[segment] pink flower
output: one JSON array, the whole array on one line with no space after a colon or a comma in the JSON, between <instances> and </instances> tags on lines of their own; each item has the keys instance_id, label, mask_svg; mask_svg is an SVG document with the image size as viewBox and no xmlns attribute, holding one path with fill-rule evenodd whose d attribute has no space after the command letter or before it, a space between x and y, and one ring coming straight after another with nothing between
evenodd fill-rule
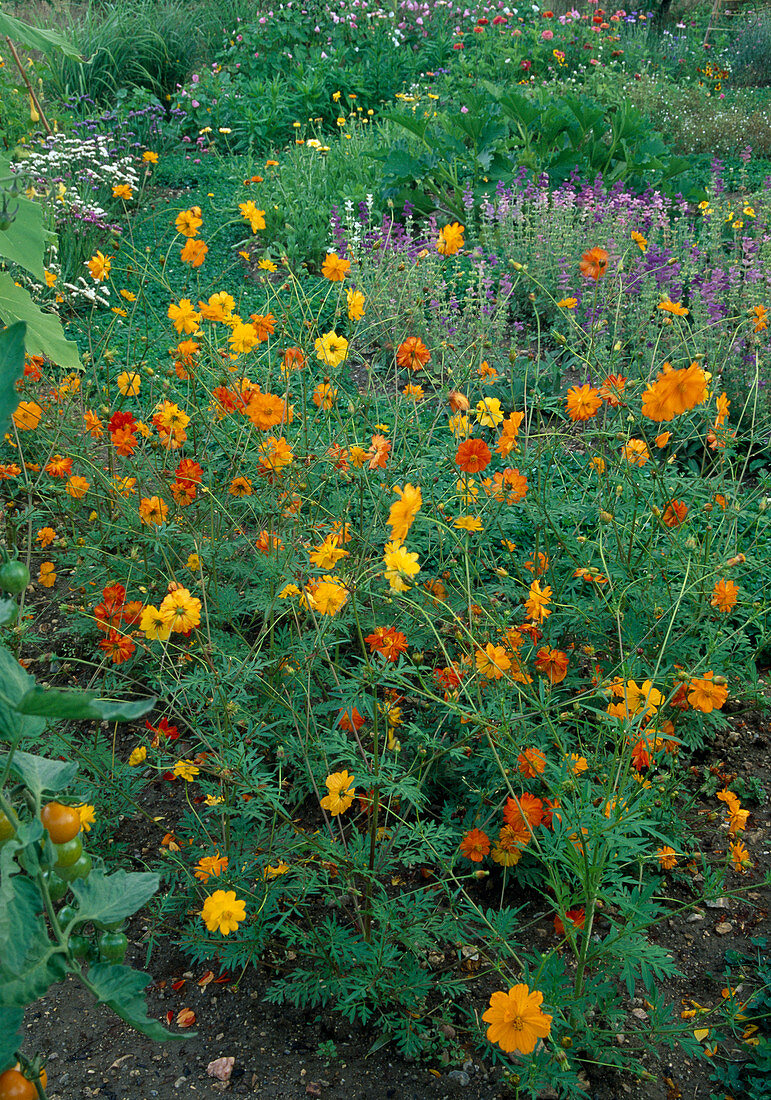
<instances>
[{"instance_id":1,"label":"pink flower","mask_svg":"<svg viewBox=\"0 0 771 1100\"><path fill-rule=\"evenodd\" d=\"M542 40L550 41L554 36L554 32L550 29L545 29L541 34Z\"/></svg>"}]
</instances>

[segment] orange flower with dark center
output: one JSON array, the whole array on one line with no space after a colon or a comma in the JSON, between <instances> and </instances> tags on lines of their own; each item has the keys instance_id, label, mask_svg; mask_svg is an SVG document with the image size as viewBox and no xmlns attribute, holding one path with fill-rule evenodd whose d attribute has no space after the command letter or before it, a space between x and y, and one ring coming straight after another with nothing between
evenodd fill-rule
<instances>
[{"instance_id":1,"label":"orange flower with dark center","mask_svg":"<svg viewBox=\"0 0 771 1100\"><path fill-rule=\"evenodd\" d=\"M597 245L583 254L579 267L582 275L593 280L597 281L606 274L609 257L609 253Z\"/></svg>"},{"instance_id":2,"label":"orange flower with dark center","mask_svg":"<svg viewBox=\"0 0 771 1100\"><path fill-rule=\"evenodd\" d=\"M552 684L561 683L566 677L568 666L568 655L560 650L543 647L538 650L535 661L536 670L546 676Z\"/></svg>"},{"instance_id":3,"label":"orange flower with dark center","mask_svg":"<svg viewBox=\"0 0 771 1100\"><path fill-rule=\"evenodd\" d=\"M622 399L625 389L627 378L616 374L611 374L604 379L600 386L599 394L607 403L610 407L617 407L622 404Z\"/></svg>"},{"instance_id":4,"label":"orange flower with dark center","mask_svg":"<svg viewBox=\"0 0 771 1100\"><path fill-rule=\"evenodd\" d=\"M396 362L401 368L416 371L422 369L431 358L430 352L420 338L414 336L408 338L399 345L396 352Z\"/></svg>"},{"instance_id":5,"label":"orange flower with dark center","mask_svg":"<svg viewBox=\"0 0 771 1100\"><path fill-rule=\"evenodd\" d=\"M113 664L117 665L123 663L129 659L136 649L135 644L129 636L121 634L114 630L110 630L106 638L100 641L98 645Z\"/></svg>"},{"instance_id":6,"label":"orange flower with dark center","mask_svg":"<svg viewBox=\"0 0 771 1100\"><path fill-rule=\"evenodd\" d=\"M586 383L580 386L571 387L566 393L566 410L570 418L576 422L586 421L594 417L602 406L602 399L599 390Z\"/></svg>"},{"instance_id":7,"label":"orange flower with dark center","mask_svg":"<svg viewBox=\"0 0 771 1100\"><path fill-rule=\"evenodd\" d=\"M536 748L529 748L518 754L517 760L519 771L528 778L535 778L545 770L546 760L545 754L540 750Z\"/></svg>"},{"instance_id":8,"label":"orange flower with dark center","mask_svg":"<svg viewBox=\"0 0 771 1100\"><path fill-rule=\"evenodd\" d=\"M456 465L463 471L467 473L476 473L485 469L489 464L492 458L492 454L488 446L483 440L475 439L469 439L463 441L458 447L455 458Z\"/></svg>"},{"instance_id":9,"label":"orange flower with dark center","mask_svg":"<svg viewBox=\"0 0 771 1100\"><path fill-rule=\"evenodd\" d=\"M523 828L529 840L531 830L535 828L541 824L543 815L543 801L526 791L517 799L509 796L503 811L504 821L514 829Z\"/></svg>"},{"instance_id":10,"label":"orange flower with dark center","mask_svg":"<svg viewBox=\"0 0 771 1100\"><path fill-rule=\"evenodd\" d=\"M662 522L667 526L672 528L680 526L684 521L688 512L688 507L683 501L675 500L671 500L667 505L662 516Z\"/></svg>"},{"instance_id":11,"label":"orange flower with dark center","mask_svg":"<svg viewBox=\"0 0 771 1100\"><path fill-rule=\"evenodd\" d=\"M370 634L365 637L365 641L370 648L370 653L379 652L387 660L392 663L396 662L400 654L406 652L408 648L408 641L404 634L393 627L387 627L379 626Z\"/></svg>"},{"instance_id":12,"label":"orange flower with dark center","mask_svg":"<svg viewBox=\"0 0 771 1100\"><path fill-rule=\"evenodd\" d=\"M459 850L464 857L474 862L482 862L483 858L490 853L490 842L486 833L480 829L474 828L467 833L461 842Z\"/></svg>"},{"instance_id":13,"label":"orange flower with dark center","mask_svg":"<svg viewBox=\"0 0 771 1100\"><path fill-rule=\"evenodd\" d=\"M712 606L722 612L727 613L731 611L736 604L739 590L737 585L733 582L724 578L720 578L715 584L710 602Z\"/></svg>"}]
</instances>

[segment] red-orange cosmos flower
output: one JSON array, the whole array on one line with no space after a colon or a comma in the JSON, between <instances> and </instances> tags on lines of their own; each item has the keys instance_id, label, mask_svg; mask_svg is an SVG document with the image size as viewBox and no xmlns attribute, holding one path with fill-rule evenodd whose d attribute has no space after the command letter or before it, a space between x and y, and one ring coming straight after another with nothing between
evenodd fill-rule
<instances>
[{"instance_id":1,"label":"red-orange cosmos flower","mask_svg":"<svg viewBox=\"0 0 771 1100\"><path fill-rule=\"evenodd\" d=\"M365 641L370 648L370 653L380 652L385 659L393 663L397 661L399 655L407 651L408 643L405 635L393 627L387 627L379 626L370 634L365 637Z\"/></svg>"},{"instance_id":2,"label":"red-orange cosmos flower","mask_svg":"<svg viewBox=\"0 0 771 1100\"><path fill-rule=\"evenodd\" d=\"M536 778L538 774L542 774L545 769L546 759L545 755L541 750L534 748L529 748L518 754L517 760L519 771L528 778Z\"/></svg>"},{"instance_id":3,"label":"red-orange cosmos flower","mask_svg":"<svg viewBox=\"0 0 771 1100\"><path fill-rule=\"evenodd\" d=\"M589 420L596 415L602 404L602 398L599 390L586 383L581 386L570 387L566 395L566 410L571 419L577 422Z\"/></svg>"},{"instance_id":4,"label":"red-orange cosmos flower","mask_svg":"<svg viewBox=\"0 0 771 1100\"><path fill-rule=\"evenodd\" d=\"M455 460L457 466L466 473L476 473L485 469L491 461L492 454L488 446L483 440L475 439L467 439L460 444L456 453Z\"/></svg>"},{"instance_id":5,"label":"red-orange cosmos flower","mask_svg":"<svg viewBox=\"0 0 771 1100\"><path fill-rule=\"evenodd\" d=\"M416 371L422 369L431 358L430 353L420 338L414 336L408 338L400 344L396 352L396 361L400 367Z\"/></svg>"},{"instance_id":6,"label":"red-orange cosmos flower","mask_svg":"<svg viewBox=\"0 0 771 1100\"><path fill-rule=\"evenodd\" d=\"M463 856L468 859L475 862L481 862L485 856L489 854L490 850L490 840L485 832L476 828L469 831L462 840L460 846L460 851Z\"/></svg>"},{"instance_id":7,"label":"red-orange cosmos flower","mask_svg":"<svg viewBox=\"0 0 771 1100\"><path fill-rule=\"evenodd\" d=\"M667 505L662 516L662 522L669 527L676 527L681 525L684 521L688 512L688 507L683 501L675 500L671 500Z\"/></svg>"},{"instance_id":8,"label":"red-orange cosmos flower","mask_svg":"<svg viewBox=\"0 0 771 1100\"><path fill-rule=\"evenodd\" d=\"M568 666L568 655L560 650L543 647L538 650L535 661L536 670L549 678L552 684L561 683L566 677Z\"/></svg>"},{"instance_id":9,"label":"red-orange cosmos flower","mask_svg":"<svg viewBox=\"0 0 771 1100\"><path fill-rule=\"evenodd\" d=\"M579 265L581 274L596 281L606 274L609 256L608 252L598 246L596 246L584 253Z\"/></svg>"}]
</instances>

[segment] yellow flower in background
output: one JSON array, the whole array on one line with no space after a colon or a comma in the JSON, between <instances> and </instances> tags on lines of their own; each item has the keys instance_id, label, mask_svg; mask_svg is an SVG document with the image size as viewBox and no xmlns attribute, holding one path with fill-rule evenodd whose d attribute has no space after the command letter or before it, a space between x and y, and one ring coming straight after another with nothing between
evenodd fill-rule
<instances>
[{"instance_id":1,"label":"yellow flower in background","mask_svg":"<svg viewBox=\"0 0 771 1100\"><path fill-rule=\"evenodd\" d=\"M349 260L340 257L335 253L329 253L325 258L322 267L322 275L330 281L337 282L342 282L350 270L351 264Z\"/></svg>"},{"instance_id":2,"label":"yellow flower in background","mask_svg":"<svg viewBox=\"0 0 771 1100\"><path fill-rule=\"evenodd\" d=\"M111 263L112 257L105 257L101 251L97 251L86 264L93 279L99 283L108 279L111 268Z\"/></svg>"},{"instance_id":3,"label":"yellow flower in background","mask_svg":"<svg viewBox=\"0 0 771 1100\"><path fill-rule=\"evenodd\" d=\"M92 825L96 822L95 807L89 804L81 804L75 807L78 811L80 818L81 828L85 833L90 832Z\"/></svg>"},{"instance_id":4,"label":"yellow flower in background","mask_svg":"<svg viewBox=\"0 0 771 1100\"><path fill-rule=\"evenodd\" d=\"M205 900L201 913L202 919L208 931L213 932L218 931L225 936L236 929L246 918L246 903L236 897L235 891L229 891L217 890Z\"/></svg>"},{"instance_id":5,"label":"yellow flower in background","mask_svg":"<svg viewBox=\"0 0 771 1100\"><path fill-rule=\"evenodd\" d=\"M118 389L123 396L137 396L141 387L141 377L137 371L125 371L118 375L116 382Z\"/></svg>"},{"instance_id":6,"label":"yellow flower in background","mask_svg":"<svg viewBox=\"0 0 771 1100\"><path fill-rule=\"evenodd\" d=\"M133 190L129 184L119 184L112 187L112 191L113 197L122 199L125 201L131 200L133 196Z\"/></svg>"},{"instance_id":7,"label":"yellow flower in background","mask_svg":"<svg viewBox=\"0 0 771 1100\"><path fill-rule=\"evenodd\" d=\"M253 233L266 228L265 216L265 211L257 208L254 201L250 200L238 205L243 218L249 223Z\"/></svg>"},{"instance_id":8,"label":"yellow flower in background","mask_svg":"<svg viewBox=\"0 0 771 1100\"><path fill-rule=\"evenodd\" d=\"M349 319L353 321L362 319L365 311L365 298L364 294L357 290L349 289L347 292L347 310Z\"/></svg>"},{"instance_id":9,"label":"yellow flower in background","mask_svg":"<svg viewBox=\"0 0 771 1100\"><path fill-rule=\"evenodd\" d=\"M147 747L143 745L135 748L130 755L128 762L130 767L135 767L144 762L147 756Z\"/></svg>"},{"instance_id":10,"label":"yellow flower in background","mask_svg":"<svg viewBox=\"0 0 771 1100\"><path fill-rule=\"evenodd\" d=\"M475 409L477 423L484 427L495 428L506 418L501 406L500 400L496 398L485 398L478 402Z\"/></svg>"},{"instance_id":11,"label":"yellow flower in background","mask_svg":"<svg viewBox=\"0 0 771 1100\"><path fill-rule=\"evenodd\" d=\"M184 779L186 782L190 782L199 774L200 770L193 761L187 760L180 760L175 765L173 769L173 773L175 777Z\"/></svg>"},{"instance_id":12,"label":"yellow flower in background","mask_svg":"<svg viewBox=\"0 0 771 1100\"><path fill-rule=\"evenodd\" d=\"M420 569L417 552L408 552L400 539L395 539L386 543L383 560L386 567L384 575L392 589L402 592L408 591L411 586L406 579L410 579L419 573Z\"/></svg>"},{"instance_id":13,"label":"yellow flower in background","mask_svg":"<svg viewBox=\"0 0 771 1100\"><path fill-rule=\"evenodd\" d=\"M199 206L197 206L181 211L175 219L175 228L180 235L190 238L195 237L203 222Z\"/></svg>"},{"instance_id":14,"label":"yellow flower in background","mask_svg":"<svg viewBox=\"0 0 771 1100\"><path fill-rule=\"evenodd\" d=\"M347 339L343 336L335 334L334 329L315 339L314 346L317 358L327 366L333 369L341 365L347 358L349 345Z\"/></svg>"},{"instance_id":15,"label":"yellow flower in background","mask_svg":"<svg viewBox=\"0 0 771 1100\"><path fill-rule=\"evenodd\" d=\"M48 588L53 587L57 576L54 563L46 561L40 564L38 580L41 585Z\"/></svg>"},{"instance_id":16,"label":"yellow flower in background","mask_svg":"<svg viewBox=\"0 0 771 1100\"><path fill-rule=\"evenodd\" d=\"M157 164L159 159L158 154L154 152L149 150L145 150L142 155L142 158L145 163L152 164Z\"/></svg>"},{"instance_id":17,"label":"yellow flower in background","mask_svg":"<svg viewBox=\"0 0 771 1100\"><path fill-rule=\"evenodd\" d=\"M177 303L172 303L168 308L167 315L171 320L177 333L192 334L199 331L201 316L195 309L190 299L184 298Z\"/></svg>"},{"instance_id":18,"label":"yellow flower in background","mask_svg":"<svg viewBox=\"0 0 771 1100\"><path fill-rule=\"evenodd\" d=\"M325 781L329 793L321 800L320 805L333 816L337 816L347 811L352 804L356 796L354 785L356 779L346 771L329 774Z\"/></svg>"},{"instance_id":19,"label":"yellow flower in background","mask_svg":"<svg viewBox=\"0 0 771 1100\"><path fill-rule=\"evenodd\" d=\"M169 638L171 631L171 627L166 621L165 616L161 614L160 610L152 605L148 605L143 608L140 620L140 629L144 632L146 639L165 641Z\"/></svg>"}]
</instances>

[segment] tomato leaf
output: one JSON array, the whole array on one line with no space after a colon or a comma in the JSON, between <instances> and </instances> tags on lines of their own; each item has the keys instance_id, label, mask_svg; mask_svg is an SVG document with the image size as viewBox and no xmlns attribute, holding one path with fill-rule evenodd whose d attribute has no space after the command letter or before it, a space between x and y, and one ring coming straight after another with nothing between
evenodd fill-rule
<instances>
[{"instance_id":1,"label":"tomato leaf","mask_svg":"<svg viewBox=\"0 0 771 1100\"><path fill-rule=\"evenodd\" d=\"M127 872L121 869L109 875L99 869L94 869L87 878L71 882L71 890L78 902L79 915L83 921L96 921L106 924L118 923L138 910L154 895L159 886L160 878L157 874L141 872Z\"/></svg>"},{"instance_id":2,"label":"tomato leaf","mask_svg":"<svg viewBox=\"0 0 771 1100\"><path fill-rule=\"evenodd\" d=\"M38 799L44 791L56 793L68 787L72 782L78 770L78 764L74 762L63 762L17 751L13 757L11 767Z\"/></svg>"},{"instance_id":3,"label":"tomato leaf","mask_svg":"<svg viewBox=\"0 0 771 1100\"><path fill-rule=\"evenodd\" d=\"M134 721L148 713L156 703L154 699L146 699L128 702L98 698L88 693L52 690L35 687L27 691L19 701L17 707L20 714L66 719L124 721Z\"/></svg>"},{"instance_id":4,"label":"tomato leaf","mask_svg":"<svg viewBox=\"0 0 771 1100\"><path fill-rule=\"evenodd\" d=\"M0 433L4 433L10 421L11 416L19 404L20 396L15 387L16 381L22 377L24 366L26 325L22 322L18 322L0 332Z\"/></svg>"},{"instance_id":5,"label":"tomato leaf","mask_svg":"<svg viewBox=\"0 0 771 1100\"><path fill-rule=\"evenodd\" d=\"M99 1001L105 1003L121 1018L131 1026L152 1040L163 1041L184 1039L195 1034L179 1035L168 1032L159 1021L148 1016L144 995L144 990L151 980L149 976L124 965L100 964L89 967L88 978Z\"/></svg>"},{"instance_id":6,"label":"tomato leaf","mask_svg":"<svg viewBox=\"0 0 771 1100\"><path fill-rule=\"evenodd\" d=\"M45 993L51 984L61 979L66 972L66 963L62 954L52 954L47 929L40 913L41 901L37 886L25 876L15 873L4 864L0 893L0 1007L22 1006L33 1002Z\"/></svg>"},{"instance_id":7,"label":"tomato leaf","mask_svg":"<svg viewBox=\"0 0 771 1100\"><path fill-rule=\"evenodd\" d=\"M24 1009L20 1007L6 1007L0 1006L0 1073L13 1066L17 1061L16 1054L22 1043L23 1038L19 1032L22 1026L24 1017Z\"/></svg>"},{"instance_id":8,"label":"tomato leaf","mask_svg":"<svg viewBox=\"0 0 771 1100\"><path fill-rule=\"evenodd\" d=\"M33 716L26 717L19 715L15 708L18 701L35 683L34 679L21 667L15 657L4 647L0 645L0 739L14 742L23 737L34 737L44 729L44 723L40 718ZM0 401L0 414L2 414L2 405ZM6 333L0 333L1 340ZM0 359L3 352L0 347Z\"/></svg>"}]
</instances>

